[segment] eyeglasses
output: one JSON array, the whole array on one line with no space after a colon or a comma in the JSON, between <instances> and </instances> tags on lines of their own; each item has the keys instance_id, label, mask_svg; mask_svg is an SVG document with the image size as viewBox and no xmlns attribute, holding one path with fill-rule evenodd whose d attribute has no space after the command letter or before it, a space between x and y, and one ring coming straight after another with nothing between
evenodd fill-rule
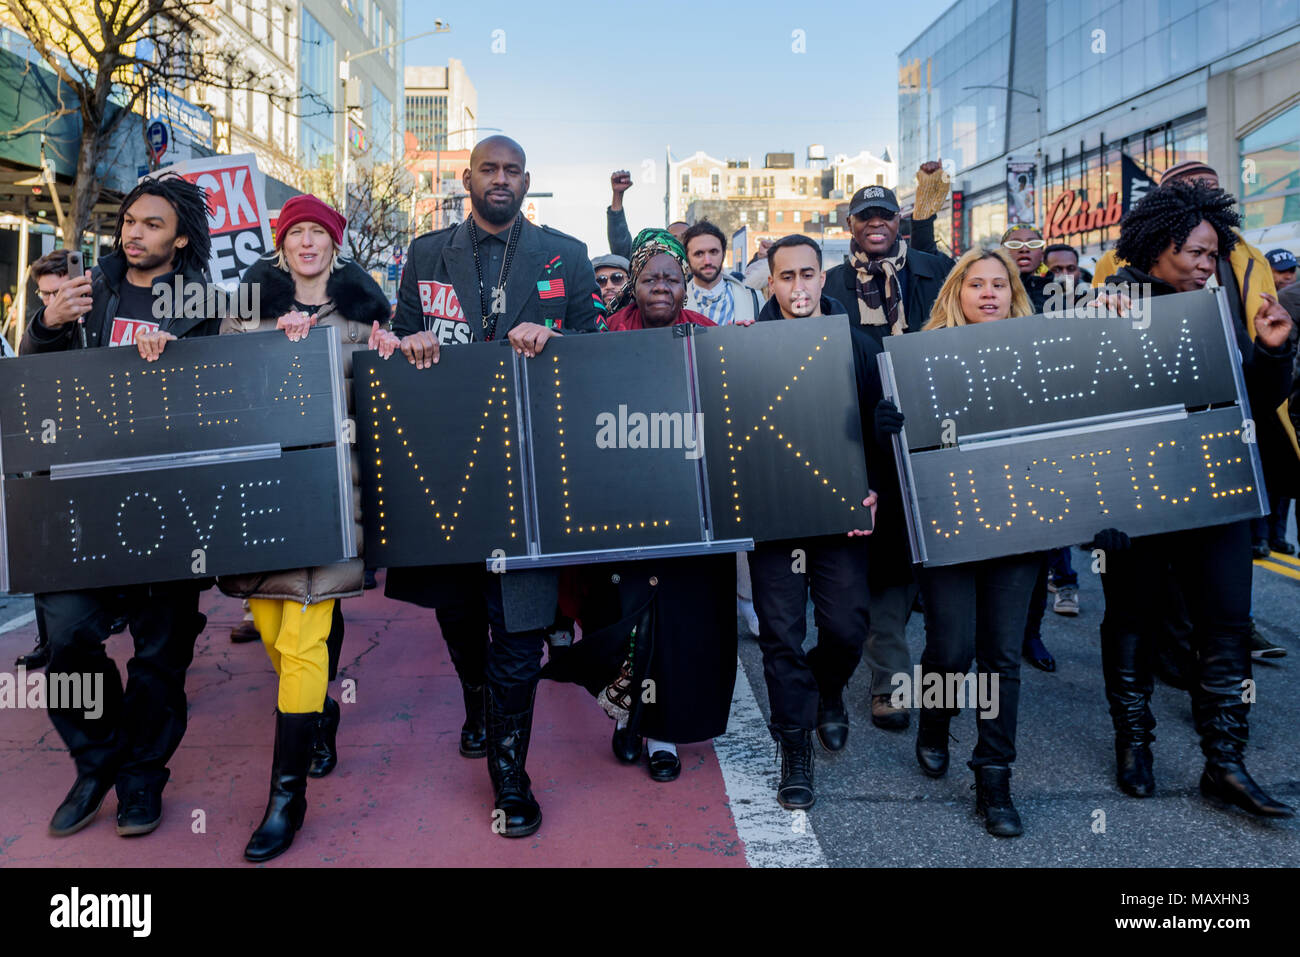
<instances>
[{"instance_id":1,"label":"eyeglasses","mask_svg":"<svg viewBox=\"0 0 1300 957\"><path fill-rule=\"evenodd\" d=\"M598 286L605 286L611 283L617 285L621 285L625 282L627 277L625 273L618 271L604 275L595 276Z\"/></svg>"},{"instance_id":2,"label":"eyeglasses","mask_svg":"<svg viewBox=\"0 0 1300 957\"><path fill-rule=\"evenodd\" d=\"M859 220L879 219L888 222L892 221L898 216L897 212L878 207L866 207L860 212L855 214Z\"/></svg>"},{"instance_id":3,"label":"eyeglasses","mask_svg":"<svg viewBox=\"0 0 1300 957\"><path fill-rule=\"evenodd\" d=\"M1044 240L1040 239L1026 241L1010 240L1002 243L1003 247L1014 250L1023 248L1038 249L1043 248L1046 244Z\"/></svg>"},{"instance_id":4,"label":"eyeglasses","mask_svg":"<svg viewBox=\"0 0 1300 957\"><path fill-rule=\"evenodd\" d=\"M48 303L57 293L57 291L38 290L38 295L42 301Z\"/></svg>"}]
</instances>

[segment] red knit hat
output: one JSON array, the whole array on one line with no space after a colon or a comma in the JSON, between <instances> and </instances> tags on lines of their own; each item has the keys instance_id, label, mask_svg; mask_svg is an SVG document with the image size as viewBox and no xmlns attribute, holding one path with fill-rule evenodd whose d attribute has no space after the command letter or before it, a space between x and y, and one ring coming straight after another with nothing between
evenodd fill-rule
<instances>
[{"instance_id":1,"label":"red knit hat","mask_svg":"<svg viewBox=\"0 0 1300 957\"><path fill-rule=\"evenodd\" d=\"M317 223L326 230L332 239L336 248L341 249L343 245L343 236L347 223L346 219L338 212L314 196L306 195L297 195L285 202L280 212L275 231L275 245L277 249L282 248L284 238L294 225L301 222L310 222Z\"/></svg>"}]
</instances>

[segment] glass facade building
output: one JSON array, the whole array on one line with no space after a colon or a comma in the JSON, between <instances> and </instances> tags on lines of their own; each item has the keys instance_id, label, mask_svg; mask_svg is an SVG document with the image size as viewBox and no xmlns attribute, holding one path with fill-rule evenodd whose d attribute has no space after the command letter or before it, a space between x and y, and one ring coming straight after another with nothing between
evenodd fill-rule
<instances>
[{"instance_id":1,"label":"glass facade building","mask_svg":"<svg viewBox=\"0 0 1300 957\"><path fill-rule=\"evenodd\" d=\"M1230 122L1216 126L1210 90L1217 76L1248 69L1254 59L1300 48L1300 0L958 0L899 55L899 127L900 193L908 189L917 166L929 159L942 159L966 197L965 235L956 237L958 247L998 240L1006 224L1006 160L1038 161L1039 219L1055 199L1072 190L1076 201L1100 207L1121 191L1121 157L1126 154L1153 179L1172 165L1192 159L1244 168L1240 188L1227 176L1223 185L1241 198L1247 228L1300 219L1300 106L1285 110L1238 104ZM1067 241L1094 254L1114 243L1118 226L1069 235ZM1293 72L1289 91L1276 96L1281 107L1297 90ZM942 215L937 230L949 245L953 239ZM1223 125L1250 130L1244 136L1222 132ZM1216 103L1237 96L1229 89Z\"/></svg>"},{"instance_id":2,"label":"glass facade building","mask_svg":"<svg viewBox=\"0 0 1300 957\"><path fill-rule=\"evenodd\" d=\"M333 168L335 160L334 114L337 82L335 77L336 65L334 37L305 9L301 12L301 35L299 68L301 113L299 141L302 165L307 169Z\"/></svg>"}]
</instances>

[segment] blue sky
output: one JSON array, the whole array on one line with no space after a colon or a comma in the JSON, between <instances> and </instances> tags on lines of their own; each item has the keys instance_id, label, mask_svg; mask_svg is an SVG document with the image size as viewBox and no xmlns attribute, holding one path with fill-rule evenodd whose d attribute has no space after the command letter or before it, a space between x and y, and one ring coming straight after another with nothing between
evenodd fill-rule
<instances>
[{"instance_id":1,"label":"blue sky","mask_svg":"<svg viewBox=\"0 0 1300 957\"><path fill-rule=\"evenodd\" d=\"M500 127L525 147L534 190L556 193L542 208L544 221L585 241L594 255L605 251L604 210L609 201L609 173L618 167L631 169L634 182L626 201L631 229L662 223L664 147L678 157L702 150L720 158L761 158L764 152L792 151L801 157L809 143L823 143L829 154L888 149L897 156L897 54L949 6L953 0L904 0L890 3L752 0L737 6L667 0L644 4L500 0L472 5L406 0L404 24L408 37L432 28L434 17L449 21L452 32L411 41L405 48L406 65L439 65L451 56L462 60L478 93L480 125ZM494 30L504 30L505 53L492 53ZM655 184L645 183L644 161L655 163ZM795 53L798 29L806 52Z\"/></svg>"}]
</instances>

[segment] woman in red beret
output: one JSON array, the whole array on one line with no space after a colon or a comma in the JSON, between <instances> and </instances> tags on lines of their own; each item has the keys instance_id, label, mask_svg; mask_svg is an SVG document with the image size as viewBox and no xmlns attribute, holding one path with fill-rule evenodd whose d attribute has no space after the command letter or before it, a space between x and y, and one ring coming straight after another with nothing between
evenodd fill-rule
<instances>
[{"instance_id":1,"label":"woman in red beret","mask_svg":"<svg viewBox=\"0 0 1300 957\"><path fill-rule=\"evenodd\" d=\"M245 855L249 861L267 861L288 849L304 819L306 778L328 775L337 762L336 737L340 716L339 704L327 695L328 682L335 677L344 628L339 599L363 594L363 560L359 558L321 567L219 578L218 585L228 595L247 599L256 626L279 678L275 739L269 798L264 818L246 846ZM296 342L320 326L341 337L348 412L352 416L351 359L356 349L377 348L384 357L391 355L399 340L387 328L391 314L389 302L376 282L356 263L341 256L346 219L316 197L302 195L285 202L277 222L275 251L252 264L241 280L257 289L258 315L251 320L229 317L222 323L221 334L277 329ZM361 517L357 462L352 463L354 516L360 553Z\"/></svg>"}]
</instances>

